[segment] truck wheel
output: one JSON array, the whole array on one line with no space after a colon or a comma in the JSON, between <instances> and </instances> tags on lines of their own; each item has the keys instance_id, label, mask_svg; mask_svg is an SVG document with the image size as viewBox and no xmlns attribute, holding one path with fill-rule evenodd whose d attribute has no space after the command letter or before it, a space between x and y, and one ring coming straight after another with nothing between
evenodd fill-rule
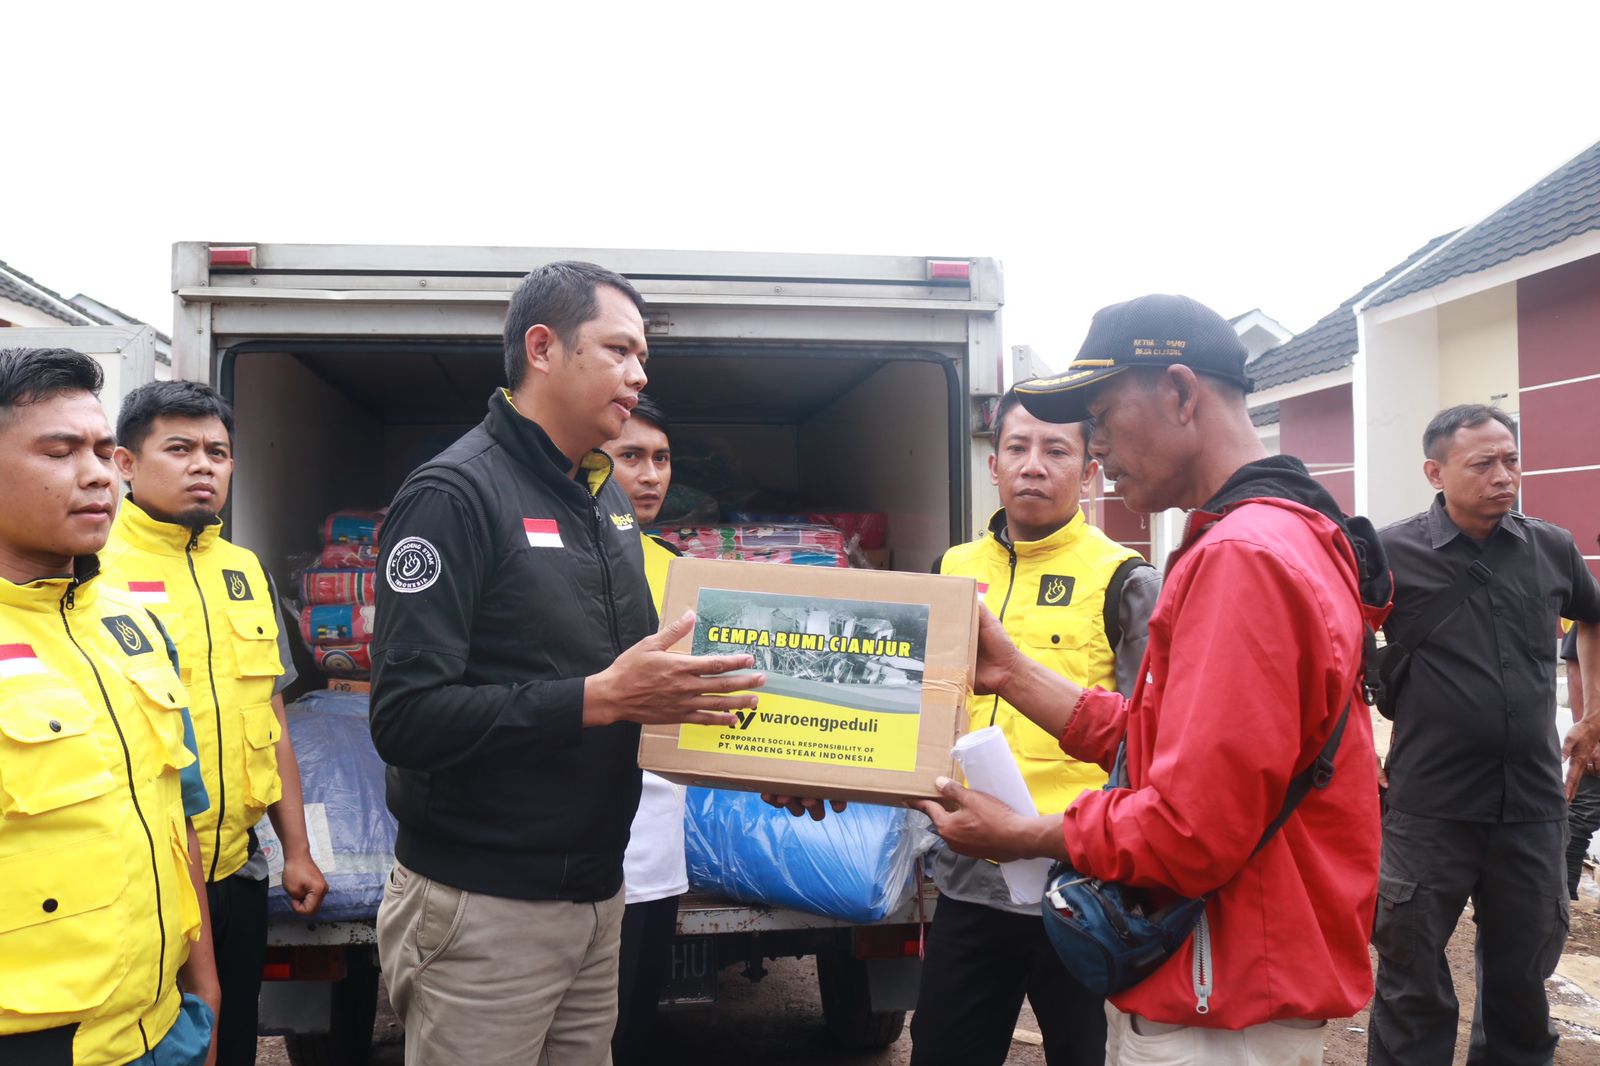
<instances>
[{"instance_id":1,"label":"truck wheel","mask_svg":"<svg viewBox=\"0 0 1600 1066\"><path fill-rule=\"evenodd\" d=\"M881 1049L895 1042L904 1030L906 1011L872 1011L866 962L854 958L847 950L833 949L817 954L818 981L825 1023L831 1035L842 1047L858 1050Z\"/></svg>"},{"instance_id":2,"label":"truck wheel","mask_svg":"<svg viewBox=\"0 0 1600 1066\"><path fill-rule=\"evenodd\" d=\"M294 1066L366 1066L369 1060L376 1014L380 971L372 949L356 947L346 951L347 976L333 983L329 1032L318 1034L291 1034L284 1037L288 1060Z\"/></svg>"}]
</instances>

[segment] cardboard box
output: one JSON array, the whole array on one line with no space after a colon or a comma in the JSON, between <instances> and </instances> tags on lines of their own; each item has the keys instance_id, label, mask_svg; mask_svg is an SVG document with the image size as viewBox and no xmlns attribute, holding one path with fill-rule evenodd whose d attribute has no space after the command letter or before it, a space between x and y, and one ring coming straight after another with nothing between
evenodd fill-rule
<instances>
[{"instance_id":1,"label":"cardboard box","mask_svg":"<svg viewBox=\"0 0 1600 1066\"><path fill-rule=\"evenodd\" d=\"M935 778L956 775L950 747L966 727L977 645L978 619L976 585L970 578L681 558L671 562L662 617L674 618L690 607L697 611L696 629L672 650L698 654L750 652L767 678L757 709L742 712L733 726L656 725L643 728L639 765L673 781L711 787L887 804L937 796Z\"/></svg>"},{"instance_id":2,"label":"cardboard box","mask_svg":"<svg viewBox=\"0 0 1600 1066\"><path fill-rule=\"evenodd\" d=\"M876 548L874 549L861 549L861 554L872 569L883 570L892 570L892 550L887 548Z\"/></svg>"},{"instance_id":3,"label":"cardboard box","mask_svg":"<svg viewBox=\"0 0 1600 1066\"><path fill-rule=\"evenodd\" d=\"M371 681L339 678L330 678L326 688L331 691L351 693L370 693L371 687Z\"/></svg>"}]
</instances>

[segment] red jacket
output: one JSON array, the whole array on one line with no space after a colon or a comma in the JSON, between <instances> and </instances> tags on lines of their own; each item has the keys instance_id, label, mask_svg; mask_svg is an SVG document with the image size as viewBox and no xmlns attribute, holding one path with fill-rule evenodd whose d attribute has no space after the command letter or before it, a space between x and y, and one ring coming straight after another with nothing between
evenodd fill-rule
<instances>
[{"instance_id":1,"label":"red jacket","mask_svg":"<svg viewBox=\"0 0 1600 1066\"><path fill-rule=\"evenodd\" d=\"M1320 1020L1353 1015L1369 1001L1374 987L1367 947L1374 917L1380 846L1379 804L1370 714L1360 695L1364 610L1376 625L1385 610L1362 607L1355 556L1341 529L1322 513L1284 499L1258 498L1226 508L1223 516L1194 512L1182 548L1171 563L1153 616L1140 680L1130 700L1098 690L1088 693L1063 735L1062 748L1075 757L1109 765L1125 732L1130 789L1084 793L1064 814L1065 849L1078 871L1193 897L1216 891L1208 906L1213 982L1207 1013L1199 1012L1193 972L1195 938L1142 983L1113 998L1114 1006L1158 1022L1237 1029L1285 1017ZM1250 853L1281 807L1289 780L1321 750L1347 701L1353 700L1329 787L1311 791L1276 836L1252 859Z\"/></svg>"}]
</instances>

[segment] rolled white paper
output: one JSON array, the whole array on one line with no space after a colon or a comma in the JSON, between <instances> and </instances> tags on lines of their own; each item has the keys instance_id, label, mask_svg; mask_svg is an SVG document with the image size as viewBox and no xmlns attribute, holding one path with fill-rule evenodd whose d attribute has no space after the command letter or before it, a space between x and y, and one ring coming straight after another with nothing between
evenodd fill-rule
<instances>
[{"instance_id":1,"label":"rolled white paper","mask_svg":"<svg viewBox=\"0 0 1600 1066\"><path fill-rule=\"evenodd\" d=\"M1038 813L1004 734L1000 727L990 726L962 736L952 749L955 760L961 767L970 788L993 795L1019 814L1033 816ZM1021 905L1040 903L1052 860L1045 858L1032 858L999 863L1013 903Z\"/></svg>"}]
</instances>

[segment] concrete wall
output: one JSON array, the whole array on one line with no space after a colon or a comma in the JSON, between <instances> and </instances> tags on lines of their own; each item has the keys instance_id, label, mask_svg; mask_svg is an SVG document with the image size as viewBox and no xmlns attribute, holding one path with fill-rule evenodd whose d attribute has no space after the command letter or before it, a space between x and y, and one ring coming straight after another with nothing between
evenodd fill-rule
<instances>
[{"instance_id":1,"label":"concrete wall","mask_svg":"<svg viewBox=\"0 0 1600 1066\"><path fill-rule=\"evenodd\" d=\"M1519 410L1518 375L1518 285L1509 284L1442 305L1438 309L1439 386L1438 409L1465 403L1497 404L1512 413Z\"/></svg>"},{"instance_id":2,"label":"concrete wall","mask_svg":"<svg viewBox=\"0 0 1600 1066\"><path fill-rule=\"evenodd\" d=\"M1422 476L1421 436L1429 420L1439 410L1440 360L1436 310L1430 308L1398 318L1382 319L1383 307L1363 317L1363 345L1354 362L1353 415L1356 428L1354 501L1356 510L1369 516L1380 527L1427 508L1433 493Z\"/></svg>"},{"instance_id":3,"label":"concrete wall","mask_svg":"<svg viewBox=\"0 0 1600 1066\"><path fill-rule=\"evenodd\" d=\"M1524 511L1568 528L1598 578L1600 573L1600 403L1600 256L1591 256L1521 280L1517 285L1517 327L1519 359Z\"/></svg>"}]
</instances>

